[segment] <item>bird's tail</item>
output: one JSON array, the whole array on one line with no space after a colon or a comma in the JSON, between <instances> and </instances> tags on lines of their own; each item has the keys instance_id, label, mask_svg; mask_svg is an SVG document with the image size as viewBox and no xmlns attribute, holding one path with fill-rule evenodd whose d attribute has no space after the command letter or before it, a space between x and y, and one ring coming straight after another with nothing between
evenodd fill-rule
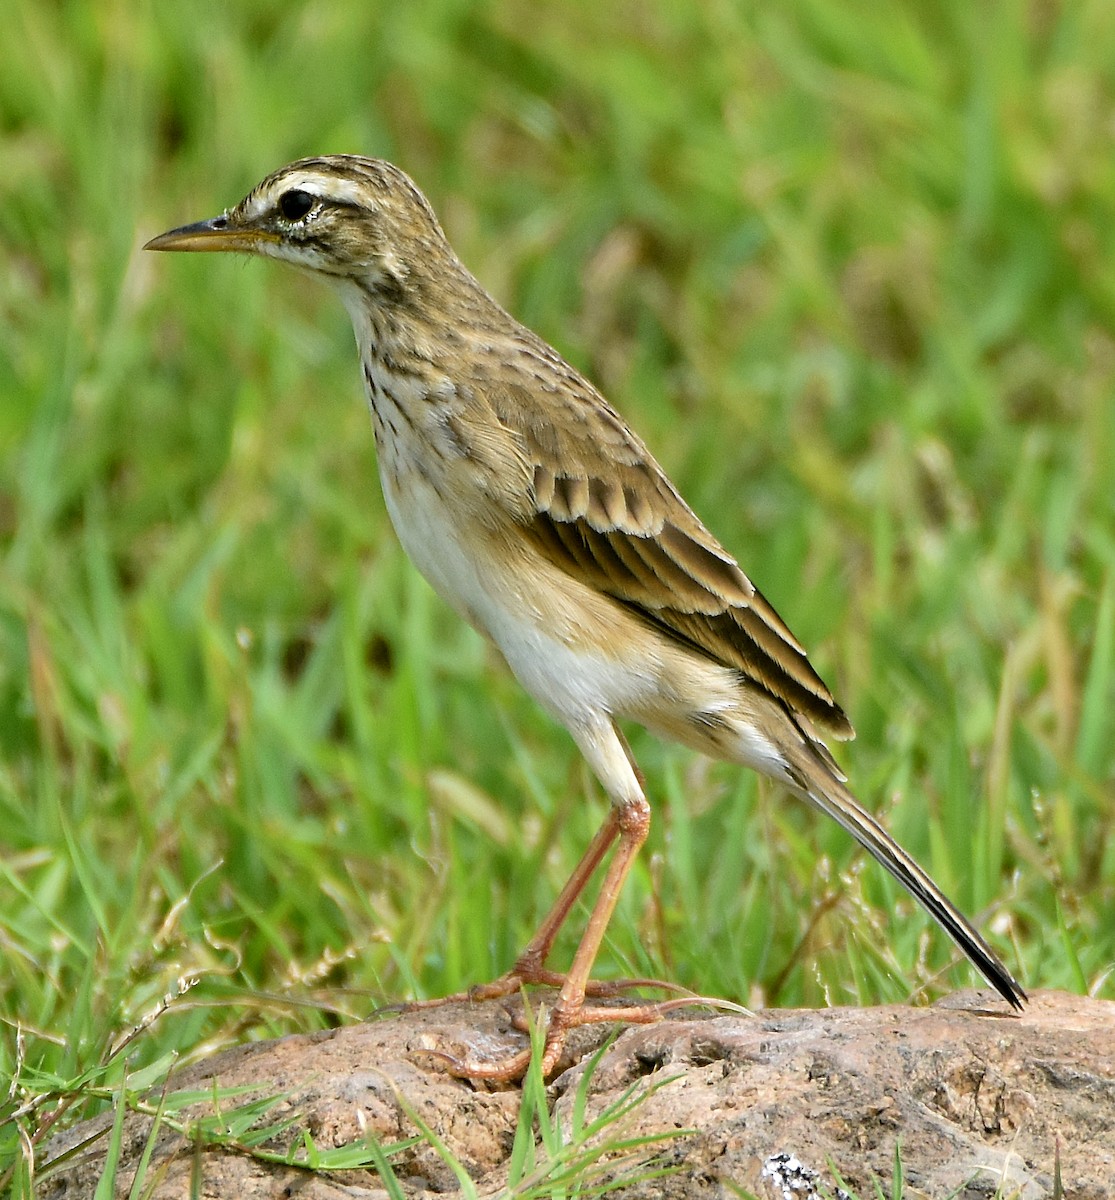
<instances>
[{"instance_id":1,"label":"bird's tail","mask_svg":"<svg viewBox=\"0 0 1115 1200\"><path fill-rule=\"evenodd\" d=\"M938 922L984 977L1015 1009L1022 1009L1026 994L984 938L944 894L932 879L859 802L843 784L831 775L824 763L818 759L792 772L796 791L811 804L831 817L853 836L910 894Z\"/></svg>"}]
</instances>

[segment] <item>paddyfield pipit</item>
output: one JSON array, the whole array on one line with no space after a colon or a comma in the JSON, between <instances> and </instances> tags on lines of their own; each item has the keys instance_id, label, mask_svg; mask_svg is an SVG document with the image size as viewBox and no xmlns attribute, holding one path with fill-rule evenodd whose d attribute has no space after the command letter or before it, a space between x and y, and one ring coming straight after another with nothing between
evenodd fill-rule
<instances>
[{"instance_id":1,"label":"paddyfield pipit","mask_svg":"<svg viewBox=\"0 0 1115 1200\"><path fill-rule=\"evenodd\" d=\"M410 558L445 601L496 645L525 689L568 730L611 799L608 815L537 933L506 975L470 994L499 997L535 982L560 986L547 1026L543 1070L553 1071L569 1028L588 1021L652 1020L661 1010L652 1004L617 1009L585 1000L608 989L589 984L590 972L629 867L647 835L650 813L641 777L616 722L625 718L715 757L750 766L835 819L924 906L1007 1002L1019 1009L1026 995L985 939L850 792L822 737L849 739L853 728L788 627L687 504L638 437L599 392L547 344L503 310L455 256L426 198L403 172L386 162L349 155L299 160L269 175L237 205L212 219L171 230L147 243L150 250L244 252L283 260L333 285L352 319L373 424L383 493L394 528ZM611 857L568 974L546 970L548 950L574 903L610 850ZM513 1079L525 1069L529 1051L502 1063L456 1062L459 1074Z\"/></svg>"}]
</instances>

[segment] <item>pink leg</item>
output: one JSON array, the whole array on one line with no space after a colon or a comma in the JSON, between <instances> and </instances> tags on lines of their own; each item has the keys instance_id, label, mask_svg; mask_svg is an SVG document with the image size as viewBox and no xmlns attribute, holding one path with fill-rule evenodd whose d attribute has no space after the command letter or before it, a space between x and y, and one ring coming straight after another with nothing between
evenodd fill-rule
<instances>
[{"instance_id":1,"label":"pink leg","mask_svg":"<svg viewBox=\"0 0 1115 1200\"><path fill-rule=\"evenodd\" d=\"M551 1074L559 1062L569 1029L591 1022L650 1022L681 1002L620 1007L585 1006L586 996L615 994L624 984L593 984L589 977L625 880L650 828L650 808L643 793L642 781L624 739L610 718L597 713L593 719L571 728L575 740L612 800L610 812L535 936L506 975L469 993L471 999L489 999L509 995L525 984L540 983L561 986L549 1019L541 1065L545 1076ZM567 976L544 970L544 963L557 934L593 873L619 839ZM530 1048L499 1062L448 1059L449 1069L459 1077L510 1080L521 1078L530 1062Z\"/></svg>"},{"instance_id":2,"label":"pink leg","mask_svg":"<svg viewBox=\"0 0 1115 1200\"><path fill-rule=\"evenodd\" d=\"M589 976L625 880L649 830L650 810L646 800L641 798L615 807L593 843L581 866L595 855L594 867L617 833L619 841L569 971L562 983L560 993L550 1016L541 1066L545 1077L557 1066L569 1030L581 1024L620 1021L643 1023L660 1019L661 1006L649 1004L622 1008L584 1006L589 989ZM494 1063L455 1060L451 1064L452 1072L463 1077L508 1080L520 1078L530 1061L530 1048L506 1060ZM549 918L520 960L520 964L534 949L548 949L543 936L548 930ZM562 900L580 872L580 866L551 914L560 916L549 935L551 941L565 914L559 912ZM582 890L591 870L580 880L577 891Z\"/></svg>"},{"instance_id":3,"label":"pink leg","mask_svg":"<svg viewBox=\"0 0 1115 1200\"><path fill-rule=\"evenodd\" d=\"M612 808L539 928L508 973L491 983L470 989L471 997L478 1000L494 998L517 992L522 984L552 984L557 980L564 983L564 978L543 970L554 940L592 875L621 831L616 811Z\"/></svg>"}]
</instances>

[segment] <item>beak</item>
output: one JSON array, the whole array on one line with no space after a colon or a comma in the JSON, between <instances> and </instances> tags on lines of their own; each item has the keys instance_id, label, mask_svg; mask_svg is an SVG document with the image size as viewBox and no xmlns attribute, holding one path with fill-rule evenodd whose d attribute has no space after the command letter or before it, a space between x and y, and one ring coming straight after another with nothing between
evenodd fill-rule
<instances>
[{"instance_id":1,"label":"beak","mask_svg":"<svg viewBox=\"0 0 1115 1200\"><path fill-rule=\"evenodd\" d=\"M280 241L279 235L271 231L232 224L227 212L217 217L176 228L157 236L146 243L143 249L159 251L224 252L259 252L263 243Z\"/></svg>"}]
</instances>

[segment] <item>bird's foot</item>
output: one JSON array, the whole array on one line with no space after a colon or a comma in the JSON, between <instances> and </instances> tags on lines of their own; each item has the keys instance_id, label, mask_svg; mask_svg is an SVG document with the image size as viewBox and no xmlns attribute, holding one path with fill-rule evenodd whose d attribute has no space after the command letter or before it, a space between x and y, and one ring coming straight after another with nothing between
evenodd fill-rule
<instances>
[{"instance_id":1,"label":"bird's foot","mask_svg":"<svg viewBox=\"0 0 1115 1200\"><path fill-rule=\"evenodd\" d=\"M454 1003L479 1002L505 998L517 994L526 986L549 987L560 990L568 977L563 973L546 969L539 964L521 960L507 973L485 984L475 985L467 990L441 997L390 1004L376 1009L374 1015L383 1015L395 1012L409 1013L431 1009ZM588 980L584 995L596 999L614 998L632 990L647 989L673 992L684 998L692 997L692 993L680 985L651 978L627 978L611 981Z\"/></svg>"},{"instance_id":2,"label":"bird's foot","mask_svg":"<svg viewBox=\"0 0 1115 1200\"><path fill-rule=\"evenodd\" d=\"M750 1015L747 1009L728 1001L689 994L661 1002L630 1005L592 1005L583 1003L567 1010L558 1002L550 1013L541 1050L539 1066L543 1079L549 1079L561 1064L569 1032L579 1026L603 1023L630 1025L655 1023L682 1009L697 1006L718 1008ZM476 1081L515 1082L525 1075L531 1063L533 1048L529 1047L499 1060L484 1060L438 1053L437 1057L453 1076ZM511 1017L515 1028L528 1032L546 1014L523 1013Z\"/></svg>"}]
</instances>

